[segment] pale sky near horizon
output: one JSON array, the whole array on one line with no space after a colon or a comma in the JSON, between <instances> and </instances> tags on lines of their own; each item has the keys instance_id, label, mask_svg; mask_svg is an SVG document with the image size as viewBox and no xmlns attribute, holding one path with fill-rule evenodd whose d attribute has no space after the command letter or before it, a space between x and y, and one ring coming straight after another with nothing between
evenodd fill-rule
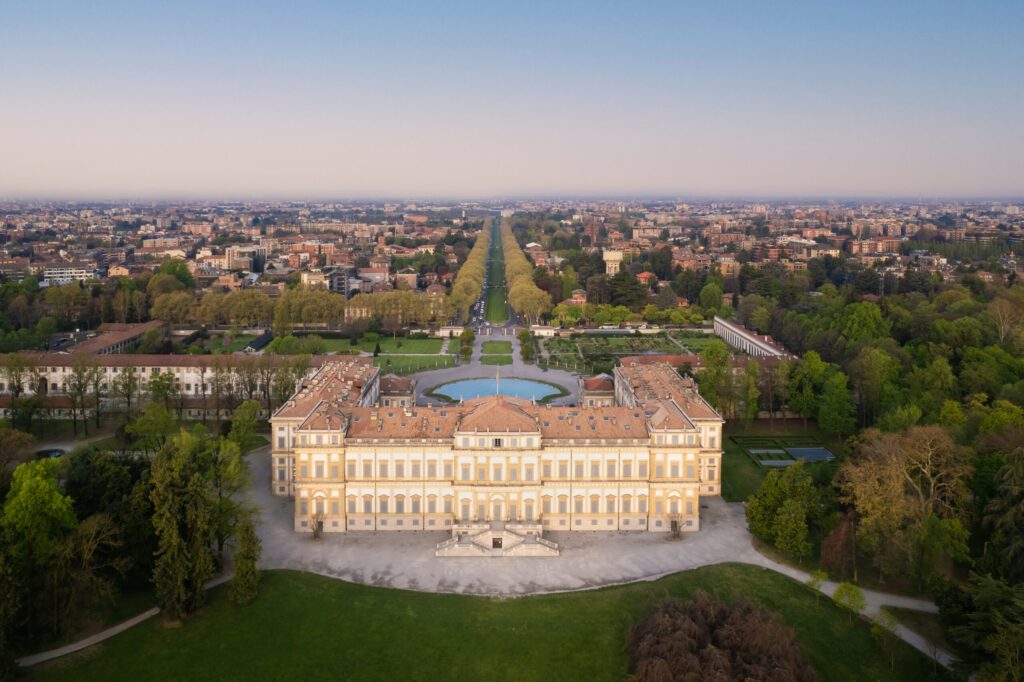
<instances>
[{"instance_id":1,"label":"pale sky near horizon","mask_svg":"<svg viewBox=\"0 0 1024 682\"><path fill-rule=\"evenodd\" d=\"M416 2L65 2L2 0L0 12L0 198L190 198L491 197L517 195L630 195L792 197L1024 197L1024 1L1012 2Z\"/></svg>"}]
</instances>

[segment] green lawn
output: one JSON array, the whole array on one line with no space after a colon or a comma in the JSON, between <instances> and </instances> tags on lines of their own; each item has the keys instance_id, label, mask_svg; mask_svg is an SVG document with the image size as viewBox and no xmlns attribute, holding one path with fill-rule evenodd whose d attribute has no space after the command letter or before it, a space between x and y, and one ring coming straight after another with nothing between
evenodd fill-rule
<instances>
[{"instance_id":1,"label":"green lawn","mask_svg":"<svg viewBox=\"0 0 1024 682\"><path fill-rule=\"evenodd\" d=\"M945 636L945 631L942 625L938 614L896 607L887 606L883 608L894 616L905 627L917 633L933 644L949 652L950 648Z\"/></svg>"},{"instance_id":2,"label":"green lawn","mask_svg":"<svg viewBox=\"0 0 1024 682\"><path fill-rule=\"evenodd\" d=\"M513 360L512 356L508 355L482 355L479 362L484 365L508 365L512 364Z\"/></svg>"},{"instance_id":3,"label":"green lawn","mask_svg":"<svg viewBox=\"0 0 1024 682\"><path fill-rule=\"evenodd\" d=\"M400 355L384 355L374 358L374 364L382 369L385 373L390 371L402 374L454 366L455 360L451 355L440 355L434 356Z\"/></svg>"},{"instance_id":4,"label":"green lawn","mask_svg":"<svg viewBox=\"0 0 1024 682\"><path fill-rule=\"evenodd\" d=\"M242 350L256 337L252 335L238 335L233 337L223 336L216 337L209 340L208 346L212 354L234 353ZM230 344L225 342L230 340Z\"/></svg>"},{"instance_id":5,"label":"green lawn","mask_svg":"<svg viewBox=\"0 0 1024 682\"><path fill-rule=\"evenodd\" d=\"M509 341L497 341L489 340L483 342L482 347L483 354L512 354L512 343Z\"/></svg>"},{"instance_id":6,"label":"green lawn","mask_svg":"<svg viewBox=\"0 0 1024 682\"><path fill-rule=\"evenodd\" d=\"M730 564L679 573L654 582L582 592L503 600L376 588L298 572L266 571L258 599L249 607L236 607L226 600L226 586L216 587L201 614L179 628L165 629L158 616L95 647L36 668L35 676L43 680L242 680L322 678L356 680L622 680L629 674L623 639L629 627L657 603L670 596L688 597L698 588L729 599L741 594L777 613L796 632L821 680L927 680L934 675L930 661L907 645L898 644L895 670L889 670L888 656L872 638L867 622L849 618L827 598L816 598L808 588L779 574L753 566Z\"/></svg>"},{"instance_id":7,"label":"green lawn","mask_svg":"<svg viewBox=\"0 0 1024 682\"><path fill-rule=\"evenodd\" d=\"M324 348L326 352L332 352L342 354L358 354L363 349L358 345L352 346L350 339L344 338L324 338L323 341ZM372 347L369 352L372 352Z\"/></svg>"},{"instance_id":8,"label":"green lawn","mask_svg":"<svg viewBox=\"0 0 1024 682\"><path fill-rule=\"evenodd\" d=\"M379 341L381 353L388 354L439 354L443 343L440 338L413 339L401 337L394 338L390 337L382 337ZM361 339L357 348L372 353L377 342Z\"/></svg>"},{"instance_id":9,"label":"green lawn","mask_svg":"<svg viewBox=\"0 0 1024 682\"><path fill-rule=\"evenodd\" d=\"M492 285L488 287L485 302L485 317L487 321L492 322L499 323L507 321L508 317L508 310L506 294L506 288L503 283L499 285Z\"/></svg>"},{"instance_id":10,"label":"green lawn","mask_svg":"<svg viewBox=\"0 0 1024 682\"><path fill-rule=\"evenodd\" d=\"M805 430L800 422L776 420L773 428L768 420L758 420L748 424L737 421L727 422L724 432L724 450L722 474L722 495L725 500L735 502L744 501L757 489L770 468L759 466L731 439L735 436L812 437L838 456L840 451L836 442L823 436L813 423Z\"/></svg>"}]
</instances>

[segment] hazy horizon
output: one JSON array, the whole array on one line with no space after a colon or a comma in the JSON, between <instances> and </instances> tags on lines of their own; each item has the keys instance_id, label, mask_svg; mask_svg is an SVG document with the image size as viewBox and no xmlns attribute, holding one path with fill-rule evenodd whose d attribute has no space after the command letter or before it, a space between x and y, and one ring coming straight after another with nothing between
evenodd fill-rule
<instances>
[{"instance_id":1,"label":"hazy horizon","mask_svg":"<svg viewBox=\"0 0 1024 682\"><path fill-rule=\"evenodd\" d=\"M12 2L0 31L5 47L0 89L0 197L8 200L149 201L352 201L341 197L417 197L421 200L581 199L804 200L1014 200L1024 197L1024 42L1024 2L858 4L734 3L684 7L678 3L521 3L501 7L458 2L374 6L311 2L296 6L264 2L215 7L190 1L155 8L127 3Z\"/></svg>"}]
</instances>

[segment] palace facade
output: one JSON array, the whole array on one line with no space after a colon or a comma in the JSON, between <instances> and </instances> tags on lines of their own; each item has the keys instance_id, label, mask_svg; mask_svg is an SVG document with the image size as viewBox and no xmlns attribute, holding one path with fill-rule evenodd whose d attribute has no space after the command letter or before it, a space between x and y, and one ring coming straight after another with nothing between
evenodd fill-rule
<instances>
[{"instance_id":1,"label":"palace facade","mask_svg":"<svg viewBox=\"0 0 1024 682\"><path fill-rule=\"evenodd\" d=\"M545 531L696 531L700 524L700 497L720 495L723 419L700 395L693 379L681 377L667 363L618 368L596 388L614 395L613 404L599 407L555 407L497 395L448 406L415 406L411 383L381 391L379 370L361 359L324 363L272 417L273 494L294 497L294 529L301 532L453 530L457 527L499 522L532 526Z\"/></svg>"}]
</instances>

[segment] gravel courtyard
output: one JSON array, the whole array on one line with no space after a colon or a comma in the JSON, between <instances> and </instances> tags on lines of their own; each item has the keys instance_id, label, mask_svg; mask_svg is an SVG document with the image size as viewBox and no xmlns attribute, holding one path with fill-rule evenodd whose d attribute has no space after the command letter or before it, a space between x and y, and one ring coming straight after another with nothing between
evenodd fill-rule
<instances>
[{"instance_id":1,"label":"gravel courtyard","mask_svg":"<svg viewBox=\"0 0 1024 682\"><path fill-rule=\"evenodd\" d=\"M660 577L665 574L724 561L739 561L760 564L767 560L754 550L745 527L742 505L728 504L718 499L702 499L702 529L674 541L668 534L640 533L551 533L545 536L560 544L560 557L442 558L433 556L436 544L449 536L443 532L400 532L325 534L320 540L292 531L292 499L274 497L269 491L269 448L262 448L249 455L254 480L249 499L263 509L259 532L263 543L263 566L270 568L288 568L307 571L372 585L431 591L489 595L521 595L586 588Z\"/></svg>"}]
</instances>

